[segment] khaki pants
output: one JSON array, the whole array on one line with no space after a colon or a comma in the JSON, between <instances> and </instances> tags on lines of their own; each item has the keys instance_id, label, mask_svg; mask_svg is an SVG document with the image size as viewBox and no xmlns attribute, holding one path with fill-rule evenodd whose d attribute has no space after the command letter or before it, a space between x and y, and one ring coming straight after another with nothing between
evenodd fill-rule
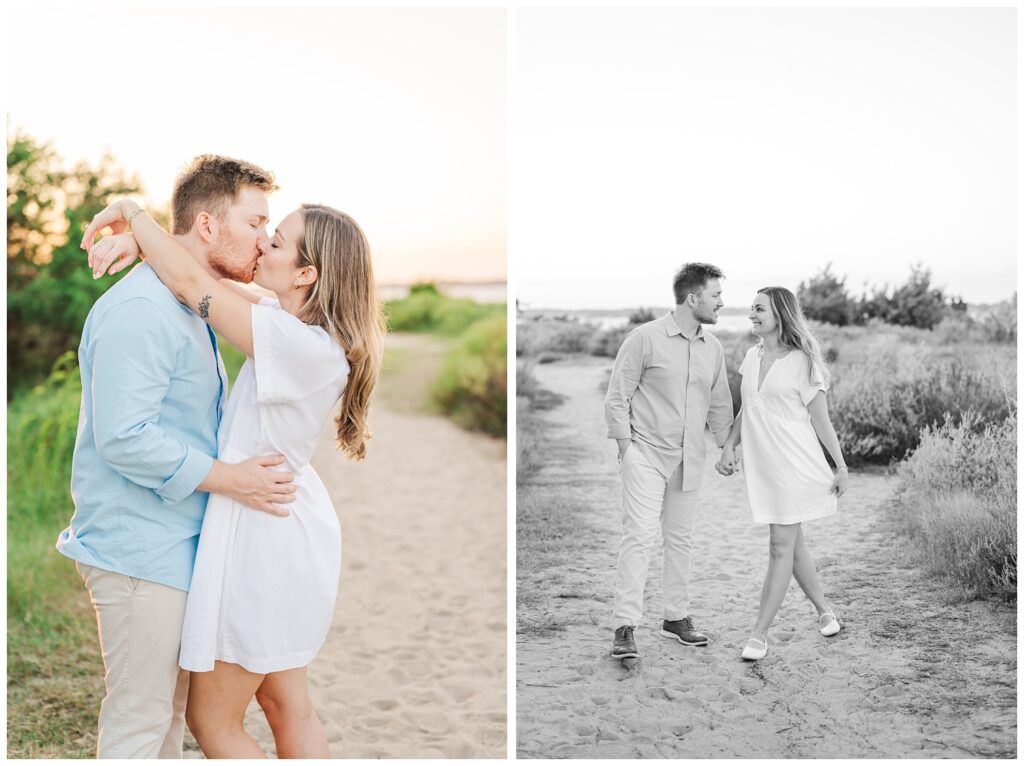
<instances>
[{"instance_id":1,"label":"khaki pants","mask_svg":"<svg viewBox=\"0 0 1024 766\"><path fill-rule=\"evenodd\" d=\"M694 526L699 499L699 490L682 491L682 463L667 482L633 443L625 451L620 469L623 486L623 535L618 558L615 603L612 620L615 629L624 625L637 626L642 615L643 597L650 555L660 526L663 540L663 568L664 620L677 620L689 615L689 585Z\"/></svg>"},{"instance_id":2,"label":"khaki pants","mask_svg":"<svg viewBox=\"0 0 1024 766\"><path fill-rule=\"evenodd\" d=\"M185 706L187 698L189 673L177 667L187 592L79 563L77 567L86 584L97 615L105 675L106 694L100 706L97 758L182 758Z\"/></svg>"}]
</instances>

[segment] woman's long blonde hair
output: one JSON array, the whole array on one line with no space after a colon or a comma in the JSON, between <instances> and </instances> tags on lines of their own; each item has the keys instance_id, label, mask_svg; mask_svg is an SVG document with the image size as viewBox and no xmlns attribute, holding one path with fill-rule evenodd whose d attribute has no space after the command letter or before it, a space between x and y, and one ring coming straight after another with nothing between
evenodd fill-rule
<instances>
[{"instance_id":1,"label":"woman's long blonde hair","mask_svg":"<svg viewBox=\"0 0 1024 766\"><path fill-rule=\"evenodd\" d=\"M298 246L298 266L315 266L318 276L298 315L304 322L324 328L345 350L351 370L341 401L340 411L336 419L338 448L345 456L358 461L365 457L367 441L372 437L367 421L370 397L378 381L382 364L386 323L377 293L368 241L360 228L350 216L328 206L303 204L301 208L303 219L303 234Z\"/></svg>"},{"instance_id":2,"label":"woman's long blonde hair","mask_svg":"<svg viewBox=\"0 0 1024 766\"><path fill-rule=\"evenodd\" d=\"M831 377L825 363L820 342L811 330L803 314L797 298L791 291L784 287L767 287L758 289L758 293L765 294L769 299L772 310L778 322L781 343L802 350L809 358L809 379L813 383L819 380L826 385Z\"/></svg>"}]
</instances>

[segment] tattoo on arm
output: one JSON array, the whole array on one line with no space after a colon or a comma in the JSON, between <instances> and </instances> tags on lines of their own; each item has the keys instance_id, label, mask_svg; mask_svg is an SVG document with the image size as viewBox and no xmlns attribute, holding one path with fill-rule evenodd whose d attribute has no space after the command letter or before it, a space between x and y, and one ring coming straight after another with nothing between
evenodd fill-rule
<instances>
[{"instance_id":1,"label":"tattoo on arm","mask_svg":"<svg viewBox=\"0 0 1024 766\"><path fill-rule=\"evenodd\" d=\"M199 316L204 320L209 317L209 311L211 295L205 295L200 301L198 306L199 310Z\"/></svg>"}]
</instances>

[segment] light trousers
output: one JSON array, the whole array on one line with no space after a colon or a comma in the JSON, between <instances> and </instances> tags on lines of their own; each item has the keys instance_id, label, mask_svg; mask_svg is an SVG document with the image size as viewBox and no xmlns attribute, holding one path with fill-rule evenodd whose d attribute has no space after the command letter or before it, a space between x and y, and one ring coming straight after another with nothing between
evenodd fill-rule
<instances>
[{"instance_id":1,"label":"light trousers","mask_svg":"<svg viewBox=\"0 0 1024 766\"><path fill-rule=\"evenodd\" d=\"M78 562L77 567L86 584L97 616L105 676L106 694L100 707L97 758L182 758L185 708L187 699L189 674L177 666L187 593L171 587L89 566Z\"/></svg>"},{"instance_id":2,"label":"light trousers","mask_svg":"<svg viewBox=\"0 0 1024 766\"><path fill-rule=\"evenodd\" d=\"M623 535L618 556L615 602L612 620L615 629L624 625L638 626L642 613L643 598L650 556L660 527L663 543L663 616L665 620L676 620L688 616L690 601L689 585L693 544L693 535L700 490L682 491L682 463L667 481L651 464L637 447L631 443L624 454L620 468L623 488Z\"/></svg>"}]
</instances>

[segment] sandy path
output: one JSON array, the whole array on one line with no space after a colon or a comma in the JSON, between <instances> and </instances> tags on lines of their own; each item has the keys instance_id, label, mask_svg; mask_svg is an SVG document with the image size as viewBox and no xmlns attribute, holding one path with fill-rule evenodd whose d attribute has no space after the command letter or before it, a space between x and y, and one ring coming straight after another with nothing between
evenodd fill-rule
<instances>
[{"instance_id":1,"label":"sandy path","mask_svg":"<svg viewBox=\"0 0 1024 766\"><path fill-rule=\"evenodd\" d=\"M764 757L1013 757L1016 752L1016 643L1014 610L985 603L946 605L944 591L903 560L886 529L880 509L893 488L893 477L855 473L837 516L804 525L807 542L844 630L831 640L817 634L814 610L794 583L770 632L770 655L758 664L741 662L738 655L755 617L767 553L767 526L750 523L740 476L730 480L715 474L709 458L694 563L692 612L712 641L707 648L691 648L660 637L660 552L652 556L643 619L636 636L641 659L632 669L608 657L612 638L610 615L620 528L620 488L612 443L605 438L602 401L610 360L580 357L534 368L542 387L568 397L562 405L544 413L550 458L526 489L538 503L575 507L582 541L565 565L518 572L520 593L529 593L528 607L517 607L517 744L519 757Z\"/></svg>"},{"instance_id":2,"label":"sandy path","mask_svg":"<svg viewBox=\"0 0 1024 766\"><path fill-rule=\"evenodd\" d=\"M504 757L506 753L506 442L462 430L443 417L422 413L444 345L427 335L390 336L397 363L387 370L369 420L375 434L364 463L352 465L333 449L331 428L325 429L313 463L330 492L342 525L343 561L339 595L331 635L309 669L314 702L328 738L332 757L359 758L392 757ZM269 754L274 742L261 712L253 702L245 724Z\"/></svg>"}]
</instances>

